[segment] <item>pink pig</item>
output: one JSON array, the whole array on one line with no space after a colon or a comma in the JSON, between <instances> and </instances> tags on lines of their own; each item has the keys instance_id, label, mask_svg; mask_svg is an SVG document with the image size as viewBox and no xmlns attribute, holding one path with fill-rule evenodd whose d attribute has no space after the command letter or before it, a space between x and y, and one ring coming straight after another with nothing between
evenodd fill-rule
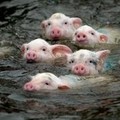
<instances>
[{"instance_id":1,"label":"pink pig","mask_svg":"<svg viewBox=\"0 0 120 120\"><path fill-rule=\"evenodd\" d=\"M23 58L26 59L27 62L52 62L55 58L66 55L67 54L72 53L72 50L68 47L65 45L59 44L51 45L43 39L39 38L37 39L36 39L28 43L23 44L21 48L22 54L23 54Z\"/></svg>"},{"instance_id":2,"label":"pink pig","mask_svg":"<svg viewBox=\"0 0 120 120\"><path fill-rule=\"evenodd\" d=\"M42 21L41 25L42 33L43 33L43 37L44 37L50 40L54 40L67 39L71 39L74 32L77 28L81 26L82 22L83 21L79 18L75 17L71 18L61 13L56 13L54 14L49 18L46 20Z\"/></svg>"},{"instance_id":3,"label":"pink pig","mask_svg":"<svg viewBox=\"0 0 120 120\"><path fill-rule=\"evenodd\" d=\"M96 52L84 49L82 49L80 50L68 55L67 58L67 63L66 65L74 74L82 76L89 75L93 75L98 74L98 73L103 71L104 69L104 63L108 56L110 52L109 50L104 50L98 51Z\"/></svg>"},{"instance_id":4,"label":"pink pig","mask_svg":"<svg viewBox=\"0 0 120 120\"><path fill-rule=\"evenodd\" d=\"M88 89L90 87L103 85L103 83L106 84L110 79L114 79L113 78L109 76L110 77L104 76L90 76L92 77L88 76L89 77L85 76L79 76L71 74L57 77L57 76L52 73L38 73L37 75L33 76L32 76L30 81L24 84L23 89L26 91L32 92L36 91L47 90L62 90L75 89L86 88Z\"/></svg>"},{"instance_id":5,"label":"pink pig","mask_svg":"<svg viewBox=\"0 0 120 120\"><path fill-rule=\"evenodd\" d=\"M108 41L108 36L104 34L97 31L91 27L87 25L85 25L80 27L74 32L73 37L73 42L74 42L80 45L92 45L98 43L107 43Z\"/></svg>"},{"instance_id":6,"label":"pink pig","mask_svg":"<svg viewBox=\"0 0 120 120\"><path fill-rule=\"evenodd\" d=\"M81 86L85 84L85 78L70 74L71 75L60 76L58 77L52 73L45 72L47 73L39 73L34 76L31 76L31 80L28 82L24 84L23 89L26 91L33 91L48 90L54 90L56 89L63 90L72 89L70 88L75 89L80 88Z\"/></svg>"},{"instance_id":7,"label":"pink pig","mask_svg":"<svg viewBox=\"0 0 120 120\"><path fill-rule=\"evenodd\" d=\"M42 89L54 90L55 89L69 89L69 85L68 87L67 83L63 83L63 81L59 78L53 74L51 73L38 73L37 75L33 76L32 75L32 80L29 82L25 83L24 87L23 88L24 90L29 91L38 91Z\"/></svg>"}]
</instances>

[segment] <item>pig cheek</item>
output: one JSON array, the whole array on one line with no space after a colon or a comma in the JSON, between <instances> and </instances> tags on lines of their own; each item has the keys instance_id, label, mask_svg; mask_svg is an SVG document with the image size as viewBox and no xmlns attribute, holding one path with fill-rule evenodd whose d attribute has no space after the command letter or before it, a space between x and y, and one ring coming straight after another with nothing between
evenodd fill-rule
<instances>
[{"instance_id":1,"label":"pig cheek","mask_svg":"<svg viewBox=\"0 0 120 120\"><path fill-rule=\"evenodd\" d=\"M98 74L98 70L93 66L92 66L89 68L88 75L93 75Z\"/></svg>"},{"instance_id":2,"label":"pig cheek","mask_svg":"<svg viewBox=\"0 0 120 120\"><path fill-rule=\"evenodd\" d=\"M41 52L36 52L36 56L37 56L35 60L37 62L43 61L42 60L40 53Z\"/></svg>"},{"instance_id":3,"label":"pig cheek","mask_svg":"<svg viewBox=\"0 0 120 120\"><path fill-rule=\"evenodd\" d=\"M65 38L72 38L74 30L72 27L72 24L71 26L70 25L63 27L63 29L61 31L61 36Z\"/></svg>"},{"instance_id":4,"label":"pig cheek","mask_svg":"<svg viewBox=\"0 0 120 120\"><path fill-rule=\"evenodd\" d=\"M48 26L47 25L45 30L44 28L44 34L47 39L51 39L50 35L51 29L52 28Z\"/></svg>"},{"instance_id":5,"label":"pig cheek","mask_svg":"<svg viewBox=\"0 0 120 120\"><path fill-rule=\"evenodd\" d=\"M98 73L98 71L95 67L94 65L86 65L86 71L85 75L94 75Z\"/></svg>"},{"instance_id":6,"label":"pig cheek","mask_svg":"<svg viewBox=\"0 0 120 120\"><path fill-rule=\"evenodd\" d=\"M72 70L72 67L75 65L68 62L66 65L68 69Z\"/></svg>"},{"instance_id":7,"label":"pig cheek","mask_svg":"<svg viewBox=\"0 0 120 120\"><path fill-rule=\"evenodd\" d=\"M41 61L46 62L48 62L54 59L54 57L51 52L47 51L44 53L41 52L39 55L39 59L41 59Z\"/></svg>"},{"instance_id":8,"label":"pig cheek","mask_svg":"<svg viewBox=\"0 0 120 120\"><path fill-rule=\"evenodd\" d=\"M98 43L99 37L98 35L94 35L92 36L90 35L88 36L89 40L89 44L96 43Z\"/></svg>"},{"instance_id":9,"label":"pig cheek","mask_svg":"<svg viewBox=\"0 0 120 120\"><path fill-rule=\"evenodd\" d=\"M65 30L64 29L61 33L61 36L64 38L72 38L73 30L72 32L69 28Z\"/></svg>"},{"instance_id":10,"label":"pig cheek","mask_svg":"<svg viewBox=\"0 0 120 120\"><path fill-rule=\"evenodd\" d=\"M85 75L90 75L91 73L89 72L91 72L90 68L86 66L86 70Z\"/></svg>"},{"instance_id":11,"label":"pig cheek","mask_svg":"<svg viewBox=\"0 0 120 120\"><path fill-rule=\"evenodd\" d=\"M58 89L54 86L45 86L44 89L51 90Z\"/></svg>"},{"instance_id":12,"label":"pig cheek","mask_svg":"<svg viewBox=\"0 0 120 120\"><path fill-rule=\"evenodd\" d=\"M47 28L45 34L46 38L50 39L51 38L50 34L51 32L50 28Z\"/></svg>"},{"instance_id":13,"label":"pig cheek","mask_svg":"<svg viewBox=\"0 0 120 120\"><path fill-rule=\"evenodd\" d=\"M73 37L73 41L77 42L77 35L74 34Z\"/></svg>"},{"instance_id":14,"label":"pig cheek","mask_svg":"<svg viewBox=\"0 0 120 120\"><path fill-rule=\"evenodd\" d=\"M27 53L26 51L23 55L23 58L27 60Z\"/></svg>"}]
</instances>

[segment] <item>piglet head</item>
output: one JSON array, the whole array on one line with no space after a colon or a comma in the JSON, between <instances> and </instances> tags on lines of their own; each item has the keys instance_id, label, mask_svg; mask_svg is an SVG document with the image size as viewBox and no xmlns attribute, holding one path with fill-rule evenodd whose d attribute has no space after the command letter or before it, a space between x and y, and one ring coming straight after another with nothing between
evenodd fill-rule
<instances>
[{"instance_id":1,"label":"piglet head","mask_svg":"<svg viewBox=\"0 0 120 120\"><path fill-rule=\"evenodd\" d=\"M74 30L81 26L82 22L83 21L79 18L75 17L71 18L61 13L56 13L54 14L49 18L46 20L42 21L40 26L44 37L51 40L56 40L67 39L71 39L72 37L72 33L73 35Z\"/></svg>"},{"instance_id":2,"label":"piglet head","mask_svg":"<svg viewBox=\"0 0 120 120\"><path fill-rule=\"evenodd\" d=\"M44 89L48 90L52 90L57 89L64 90L70 88L68 86L62 83L61 79L58 78L58 77L51 73L40 73L32 77L32 80L24 85L23 89L26 91L35 91L46 90Z\"/></svg>"},{"instance_id":3,"label":"piglet head","mask_svg":"<svg viewBox=\"0 0 120 120\"><path fill-rule=\"evenodd\" d=\"M104 34L99 32L91 27L87 25L85 25L80 27L74 32L73 37L73 42L84 45L92 45L98 43L106 43L108 40L108 36Z\"/></svg>"},{"instance_id":4,"label":"piglet head","mask_svg":"<svg viewBox=\"0 0 120 120\"><path fill-rule=\"evenodd\" d=\"M70 55L68 55L67 60L67 66L72 72L73 73L81 76L92 75L98 74L100 72L104 69L104 65L105 61L107 58L110 52L109 50L103 50L96 52L88 50L82 49L78 51L77 51Z\"/></svg>"},{"instance_id":5,"label":"piglet head","mask_svg":"<svg viewBox=\"0 0 120 120\"><path fill-rule=\"evenodd\" d=\"M57 58L61 56L63 56L72 52L72 51L68 46L59 44L51 45L49 43L42 39L36 39L34 40L29 43L23 44L21 48L21 51L23 55L23 58L26 59L27 62L46 62L46 63L54 61L55 58L57 57Z\"/></svg>"}]
</instances>

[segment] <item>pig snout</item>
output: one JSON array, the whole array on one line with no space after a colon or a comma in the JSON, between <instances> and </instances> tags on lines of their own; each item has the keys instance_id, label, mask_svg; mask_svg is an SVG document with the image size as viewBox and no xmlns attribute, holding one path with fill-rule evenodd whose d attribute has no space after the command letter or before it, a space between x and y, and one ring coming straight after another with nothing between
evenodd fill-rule
<instances>
[{"instance_id":1,"label":"pig snout","mask_svg":"<svg viewBox=\"0 0 120 120\"><path fill-rule=\"evenodd\" d=\"M32 85L33 84L29 82L25 84L23 88L25 91L35 91L35 87Z\"/></svg>"},{"instance_id":2,"label":"pig snout","mask_svg":"<svg viewBox=\"0 0 120 120\"><path fill-rule=\"evenodd\" d=\"M86 73L86 69L84 65L82 64L77 64L79 65L75 65L72 70L72 72L78 75L84 75Z\"/></svg>"},{"instance_id":3,"label":"pig snout","mask_svg":"<svg viewBox=\"0 0 120 120\"><path fill-rule=\"evenodd\" d=\"M35 62L35 61L37 57L36 52L32 51L31 51L29 52L28 52L26 56L27 62L32 63L30 62Z\"/></svg>"},{"instance_id":4,"label":"pig snout","mask_svg":"<svg viewBox=\"0 0 120 120\"><path fill-rule=\"evenodd\" d=\"M78 33L76 36L76 40L79 42L87 43L85 42L87 42L87 38L86 34L82 33Z\"/></svg>"},{"instance_id":5,"label":"pig snout","mask_svg":"<svg viewBox=\"0 0 120 120\"><path fill-rule=\"evenodd\" d=\"M59 39L61 36L61 29L59 28L53 28L51 31L50 36L51 34L52 39Z\"/></svg>"}]
</instances>

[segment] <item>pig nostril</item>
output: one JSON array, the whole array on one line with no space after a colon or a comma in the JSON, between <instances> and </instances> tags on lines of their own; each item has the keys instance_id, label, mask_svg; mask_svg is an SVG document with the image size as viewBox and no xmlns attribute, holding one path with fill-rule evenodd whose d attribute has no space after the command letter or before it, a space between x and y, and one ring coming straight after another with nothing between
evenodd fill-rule
<instances>
[{"instance_id":1,"label":"pig nostril","mask_svg":"<svg viewBox=\"0 0 120 120\"><path fill-rule=\"evenodd\" d=\"M78 67L74 68L77 70L75 71L78 71Z\"/></svg>"},{"instance_id":2,"label":"pig nostril","mask_svg":"<svg viewBox=\"0 0 120 120\"><path fill-rule=\"evenodd\" d=\"M33 87L31 84L30 88L32 89Z\"/></svg>"},{"instance_id":3,"label":"pig nostril","mask_svg":"<svg viewBox=\"0 0 120 120\"><path fill-rule=\"evenodd\" d=\"M81 67L82 72L84 69L84 67Z\"/></svg>"},{"instance_id":4,"label":"pig nostril","mask_svg":"<svg viewBox=\"0 0 120 120\"><path fill-rule=\"evenodd\" d=\"M35 54L33 54L33 57L35 57Z\"/></svg>"},{"instance_id":5,"label":"pig nostril","mask_svg":"<svg viewBox=\"0 0 120 120\"><path fill-rule=\"evenodd\" d=\"M80 38L80 35L77 35L78 38Z\"/></svg>"},{"instance_id":6,"label":"pig nostril","mask_svg":"<svg viewBox=\"0 0 120 120\"><path fill-rule=\"evenodd\" d=\"M28 53L28 56L30 56L30 53Z\"/></svg>"},{"instance_id":7,"label":"pig nostril","mask_svg":"<svg viewBox=\"0 0 120 120\"><path fill-rule=\"evenodd\" d=\"M87 36L83 35L83 39L84 38Z\"/></svg>"},{"instance_id":8,"label":"pig nostril","mask_svg":"<svg viewBox=\"0 0 120 120\"><path fill-rule=\"evenodd\" d=\"M29 85L27 84L26 83L25 88L28 88Z\"/></svg>"}]
</instances>

